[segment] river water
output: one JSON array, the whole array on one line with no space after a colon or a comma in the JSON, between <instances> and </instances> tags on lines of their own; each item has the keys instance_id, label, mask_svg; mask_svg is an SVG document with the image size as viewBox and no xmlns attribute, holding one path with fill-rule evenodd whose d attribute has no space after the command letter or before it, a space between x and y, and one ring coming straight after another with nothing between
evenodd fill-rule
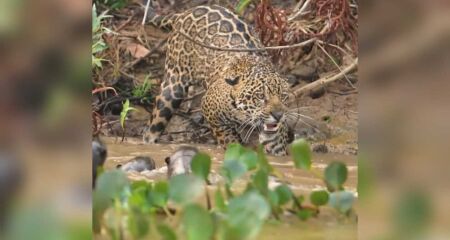
<instances>
[{"instance_id":1,"label":"river water","mask_svg":"<svg viewBox=\"0 0 450 240\"><path fill-rule=\"evenodd\" d=\"M291 216L284 216L285 219L281 222L270 222L266 224L260 235L257 239L347 239L357 239L357 226L355 222L343 217L336 213L334 209L324 207L321 211L317 218L310 219L305 222L299 220L295 217ZM166 165L164 159L172 154L181 145L177 144L156 144L146 145L142 144L140 139L127 138L123 143L119 139L113 138L102 138L108 149L108 157L105 163L105 170L116 168L117 164L122 164L137 156L149 156L155 160L157 170L150 174L128 173L129 180L143 180L152 181L166 179ZM296 194L304 194L308 195L311 191L325 188L323 181L310 172L294 168L293 162L289 156L283 157L275 157L269 156L268 158L271 165L276 168L278 172L282 173L284 181L288 182L291 187ZM319 172L323 172L328 163L335 161L340 161L346 164L348 168L348 178L345 185L346 190L352 191L357 195L356 191L357 183L357 160L355 155L332 154L329 153L325 154L313 154L312 168ZM216 145L209 145L191 144L201 151L209 154L212 159L212 174L218 175L219 169L223 160L224 150ZM235 188L244 188L246 182L242 181L235 184Z\"/></svg>"}]
</instances>

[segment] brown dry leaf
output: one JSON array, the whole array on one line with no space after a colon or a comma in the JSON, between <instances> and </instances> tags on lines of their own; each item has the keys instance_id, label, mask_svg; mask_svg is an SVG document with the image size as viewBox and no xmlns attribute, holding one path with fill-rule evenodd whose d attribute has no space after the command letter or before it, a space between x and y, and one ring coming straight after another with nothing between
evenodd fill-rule
<instances>
[{"instance_id":1,"label":"brown dry leaf","mask_svg":"<svg viewBox=\"0 0 450 240\"><path fill-rule=\"evenodd\" d=\"M132 56L136 58L140 58L144 57L150 52L148 49L141 45L136 43L130 43L126 45L127 52L128 50Z\"/></svg>"}]
</instances>

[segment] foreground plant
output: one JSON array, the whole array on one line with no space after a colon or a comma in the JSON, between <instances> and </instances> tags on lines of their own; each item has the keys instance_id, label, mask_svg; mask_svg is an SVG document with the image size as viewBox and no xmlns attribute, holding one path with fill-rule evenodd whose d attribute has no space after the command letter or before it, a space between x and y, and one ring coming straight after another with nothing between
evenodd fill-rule
<instances>
[{"instance_id":1,"label":"foreground plant","mask_svg":"<svg viewBox=\"0 0 450 240\"><path fill-rule=\"evenodd\" d=\"M102 227L112 239L122 239L125 235L138 240L148 235L159 236L163 239L177 239L178 235L182 239L202 240L217 239L251 239L256 237L268 219L280 219L281 214L289 212L302 220L317 216L322 206L329 205L345 216L352 210L354 194L345 190L343 186L347 178L347 169L344 163L334 162L327 166L323 174L311 168L311 151L307 142L301 139L294 142L291 147L292 156L295 167L309 171L325 181L327 189L312 192L309 197L311 205L304 205L305 196L297 196L287 184L282 184L272 189L268 185L269 176L277 176L282 179L283 175L270 165L261 147L256 152L237 144L229 144L220 171L225 181L218 184L214 192L213 204L206 184L211 167L211 159L206 153L200 153L193 158L191 165L193 175L177 175L169 180L152 183L142 181L130 183L124 173L117 170L106 172L99 177L94 196L94 230L98 233ZM237 191L234 187L237 179L246 180L246 188L242 191ZM207 204L202 204L206 198Z\"/></svg>"}]
</instances>

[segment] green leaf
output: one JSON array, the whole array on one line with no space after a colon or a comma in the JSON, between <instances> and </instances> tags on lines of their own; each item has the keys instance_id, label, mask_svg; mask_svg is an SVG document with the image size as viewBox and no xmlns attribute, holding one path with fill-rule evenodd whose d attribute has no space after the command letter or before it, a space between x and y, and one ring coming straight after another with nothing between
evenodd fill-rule
<instances>
[{"instance_id":1,"label":"green leaf","mask_svg":"<svg viewBox=\"0 0 450 240\"><path fill-rule=\"evenodd\" d=\"M208 177L210 171L211 165L211 160L210 156L204 153L198 152L193 158L191 162L191 167L193 174L194 174L200 177L204 180L206 181Z\"/></svg>"},{"instance_id":2,"label":"green leaf","mask_svg":"<svg viewBox=\"0 0 450 240\"><path fill-rule=\"evenodd\" d=\"M134 238L135 239L140 239L144 237L148 234L150 222L148 216L138 211L131 211L128 217L128 222L127 226L129 231Z\"/></svg>"},{"instance_id":3,"label":"green leaf","mask_svg":"<svg viewBox=\"0 0 450 240\"><path fill-rule=\"evenodd\" d=\"M287 185L283 184L284 185L277 186L275 189L275 193L278 195L279 203L280 206L285 204L289 202L292 198L293 194L291 190Z\"/></svg>"},{"instance_id":4,"label":"green leaf","mask_svg":"<svg viewBox=\"0 0 450 240\"><path fill-rule=\"evenodd\" d=\"M297 216L302 220L305 221L307 220L314 215L314 211L311 209L303 208L305 209L302 209L297 212Z\"/></svg>"},{"instance_id":5,"label":"green leaf","mask_svg":"<svg viewBox=\"0 0 450 240\"><path fill-rule=\"evenodd\" d=\"M329 205L337 210L342 213L345 213L351 209L353 205L354 201L354 195L352 192L344 191L338 191L330 194L329 199Z\"/></svg>"},{"instance_id":6,"label":"green leaf","mask_svg":"<svg viewBox=\"0 0 450 240\"><path fill-rule=\"evenodd\" d=\"M261 169L257 171L253 176L252 182L254 187L263 195L267 195L268 189L268 175L266 171L262 169Z\"/></svg>"},{"instance_id":7,"label":"green leaf","mask_svg":"<svg viewBox=\"0 0 450 240\"><path fill-rule=\"evenodd\" d=\"M175 233L173 229L170 227L164 224L159 224L157 227L158 232L162 238L162 240L176 240L177 238Z\"/></svg>"},{"instance_id":8,"label":"green leaf","mask_svg":"<svg viewBox=\"0 0 450 240\"><path fill-rule=\"evenodd\" d=\"M180 174L182 175L177 175L171 178L169 184L169 193L170 199L177 203L181 205L185 205L194 201L203 193L204 187L204 181L198 177L194 175L190 175Z\"/></svg>"},{"instance_id":9,"label":"green leaf","mask_svg":"<svg viewBox=\"0 0 450 240\"><path fill-rule=\"evenodd\" d=\"M320 191L315 191L311 193L310 198L312 204L316 206L322 206L327 204L329 199L329 195L327 191L322 190Z\"/></svg>"},{"instance_id":10,"label":"green leaf","mask_svg":"<svg viewBox=\"0 0 450 240\"><path fill-rule=\"evenodd\" d=\"M169 187L167 182L163 181L155 183L152 189L149 193L148 197L150 204L151 204L157 207L162 207L166 206L169 196Z\"/></svg>"},{"instance_id":11,"label":"green leaf","mask_svg":"<svg viewBox=\"0 0 450 240\"><path fill-rule=\"evenodd\" d=\"M242 14L243 12L246 8L252 1L253 0L240 0L237 5L236 7L236 11L238 14Z\"/></svg>"},{"instance_id":12,"label":"green leaf","mask_svg":"<svg viewBox=\"0 0 450 240\"><path fill-rule=\"evenodd\" d=\"M326 167L325 172L325 179L327 184L331 191L341 190L342 186L345 182L347 178L347 173L348 173L346 165L340 162L332 162Z\"/></svg>"},{"instance_id":13,"label":"green leaf","mask_svg":"<svg viewBox=\"0 0 450 240\"><path fill-rule=\"evenodd\" d=\"M150 207L147 200L147 195L148 193L147 188L141 186L132 190L131 194L128 198L128 206L132 209L138 209L142 211L147 211L149 208Z\"/></svg>"},{"instance_id":14,"label":"green leaf","mask_svg":"<svg viewBox=\"0 0 450 240\"><path fill-rule=\"evenodd\" d=\"M239 144L237 143L230 143L232 144L228 144L224 156L224 161L234 160L238 160L240 157L243 152L244 154L245 149Z\"/></svg>"},{"instance_id":15,"label":"green leaf","mask_svg":"<svg viewBox=\"0 0 450 240\"><path fill-rule=\"evenodd\" d=\"M242 161L243 161L246 166L247 170L252 170L256 169L258 162L258 158L257 153L251 150L247 150L238 158Z\"/></svg>"},{"instance_id":16,"label":"green leaf","mask_svg":"<svg viewBox=\"0 0 450 240\"><path fill-rule=\"evenodd\" d=\"M212 237L214 230L213 222L211 217L207 211L199 205L195 204L190 204L185 207L183 214L182 221L186 235L188 240L208 240L212 239Z\"/></svg>"},{"instance_id":17,"label":"green leaf","mask_svg":"<svg viewBox=\"0 0 450 240\"><path fill-rule=\"evenodd\" d=\"M133 191L140 188L144 188L148 190L147 191L151 189L151 184L149 182L142 180L138 180L140 181L135 181L131 183L131 190Z\"/></svg>"},{"instance_id":18,"label":"green leaf","mask_svg":"<svg viewBox=\"0 0 450 240\"><path fill-rule=\"evenodd\" d=\"M268 198L271 205L272 206L280 206L280 200L278 195L275 191L269 190L268 193Z\"/></svg>"},{"instance_id":19,"label":"green leaf","mask_svg":"<svg viewBox=\"0 0 450 240\"><path fill-rule=\"evenodd\" d=\"M215 192L215 199L214 197L215 203L215 208L219 209L221 211L226 211L226 206L224 198L221 190L220 187L218 187Z\"/></svg>"},{"instance_id":20,"label":"green leaf","mask_svg":"<svg viewBox=\"0 0 450 240\"><path fill-rule=\"evenodd\" d=\"M122 192L125 188L125 187L129 186L129 182L124 172L119 170L111 170L113 171L108 171L99 176L98 180L97 180L95 192L100 196L109 199L108 201L116 197L119 197Z\"/></svg>"},{"instance_id":21,"label":"green leaf","mask_svg":"<svg viewBox=\"0 0 450 240\"><path fill-rule=\"evenodd\" d=\"M309 145L305 139L298 139L291 144L291 153L293 157L294 163L296 168L300 168L305 170L309 170L311 167L311 152L310 147Z\"/></svg>"},{"instance_id":22,"label":"green leaf","mask_svg":"<svg viewBox=\"0 0 450 240\"><path fill-rule=\"evenodd\" d=\"M128 112L132 110L136 110L136 108L130 107L130 104L129 99L126 99L126 100L123 104L122 110L120 114L120 122L123 129L124 127L124 123Z\"/></svg>"},{"instance_id":23,"label":"green leaf","mask_svg":"<svg viewBox=\"0 0 450 240\"><path fill-rule=\"evenodd\" d=\"M222 168L222 172L227 181L227 183L231 184L235 181L234 180L244 175L247 171L247 169L245 165L242 161L236 160L225 160L223 163Z\"/></svg>"},{"instance_id":24,"label":"green leaf","mask_svg":"<svg viewBox=\"0 0 450 240\"><path fill-rule=\"evenodd\" d=\"M94 231L97 232L100 230L100 219L107 208L111 206L113 198L119 198L122 193L129 185L128 179L123 171L115 170L105 172L99 176L97 180L96 187L93 194L93 219Z\"/></svg>"},{"instance_id":25,"label":"green leaf","mask_svg":"<svg viewBox=\"0 0 450 240\"><path fill-rule=\"evenodd\" d=\"M273 171L273 167L270 165L264 152L264 149L262 145L260 144L259 143L257 151L258 161L259 167L263 169L269 173L272 173Z\"/></svg>"},{"instance_id":26,"label":"green leaf","mask_svg":"<svg viewBox=\"0 0 450 240\"><path fill-rule=\"evenodd\" d=\"M268 217L270 213L270 206L262 196L256 192L248 192L240 196L232 199L229 201L228 209L225 224L226 231L225 232L225 239L249 239L255 237L260 230L264 222Z\"/></svg>"}]
</instances>

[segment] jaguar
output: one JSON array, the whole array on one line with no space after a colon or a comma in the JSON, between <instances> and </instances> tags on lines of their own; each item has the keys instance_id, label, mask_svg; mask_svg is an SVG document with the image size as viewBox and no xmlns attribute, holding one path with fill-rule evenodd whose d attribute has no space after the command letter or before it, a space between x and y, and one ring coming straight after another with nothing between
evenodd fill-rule
<instances>
[{"instance_id":1,"label":"jaguar","mask_svg":"<svg viewBox=\"0 0 450 240\"><path fill-rule=\"evenodd\" d=\"M287 79L278 73L262 43L256 36L255 30L234 13L226 8L216 5L209 6L198 6L180 13L174 13L166 15L160 15L150 8L148 15L148 22L153 25L170 33L167 40L164 77L161 84L161 92L156 98L152 116L143 135L143 141L147 143L156 143L175 111L186 97L189 87L195 85L203 85L207 90L201 100L202 113L218 143L224 146L233 142L248 143L251 134L255 131L259 132L259 140L268 154L275 155L286 155L289 141L289 130L286 122L287 114L286 104L289 86Z\"/></svg>"}]
</instances>

